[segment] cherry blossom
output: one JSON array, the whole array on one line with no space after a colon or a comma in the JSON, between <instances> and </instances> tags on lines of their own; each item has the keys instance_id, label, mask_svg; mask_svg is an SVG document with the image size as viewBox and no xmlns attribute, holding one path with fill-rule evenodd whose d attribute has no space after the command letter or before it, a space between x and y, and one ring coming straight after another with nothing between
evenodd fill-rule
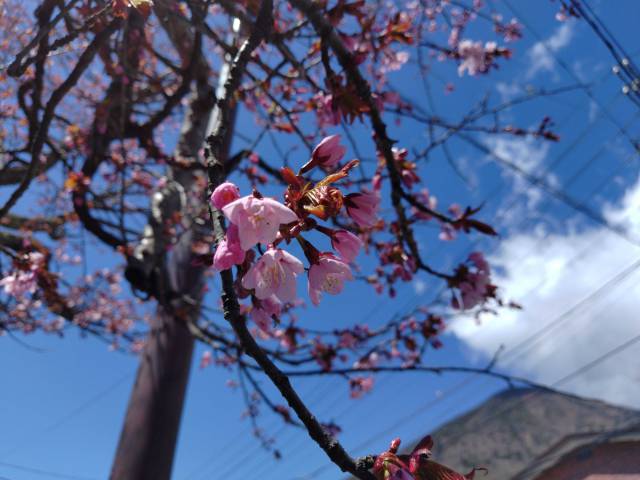
<instances>
[{"instance_id":1,"label":"cherry blossom","mask_svg":"<svg viewBox=\"0 0 640 480\"><path fill-rule=\"evenodd\" d=\"M471 270L463 265L455 274L460 279L456 282L460 293L460 299L454 298L452 301L454 308L466 309L470 309L483 302L495 293L495 287L491 284L490 269L489 265L481 252L473 252L468 256L468 261L473 270Z\"/></svg>"},{"instance_id":2,"label":"cherry blossom","mask_svg":"<svg viewBox=\"0 0 640 480\"><path fill-rule=\"evenodd\" d=\"M483 47L482 42L476 42L466 39L459 42L456 52L456 56L461 60L458 70L458 74L462 76L466 70L471 77L480 73L486 73L494 64L495 57L502 56L508 58L511 54L510 50L498 47L495 42L486 42Z\"/></svg>"},{"instance_id":3,"label":"cherry blossom","mask_svg":"<svg viewBox=\"0 0 640 480\"><path fill-rule=\"evenodd\" d=\"M374 384L374 378L371 376L362 377L364 376L358 376L349 379L350 397L356 399L369 392L373 388Z\"/></svg>"},{"instance_id":4,"label":"cherry blossom","mask_svg":"<svg viewBox=\"0 0 640 480\"><path fill-rule=\"evenodd\" d=\"M273 324L272 317L280 314L282 306L275 294L270 297L260 300L258 306L254 305L250 312L250 316L259 328L264 332L271 332L272 322Z\"/></svg>"},{"instance_id":5,"label":"cherry blossom","mask_svg":"<svg viewBox=\"0 0 640 480\"><path fill-rule=\"evenodd\" d=\"M45 259L44 255L39 252L32 252L24 256L24 261L11 273L0 280L0 284L6 293L18 299L22 299L27 293L34 293L37 286L37 272L43 266Z\"/></svg>"},{"instance_id":6,"label":"cherry blossom","mask_svg":"<svg viewBox=\"0 0 640 480\"><path fill-rule=\"evenodd\" d=\"M251 289L255 290L255 296L261 300L265 300L273 295L282 302L293 302L296 298L296 276L304 271L304 267L301 261L294 256L284 250L277 248L269 248L260 258L257 263L256 262L242 279L242 286L247 289Z\"/></svg>"},{"instance_id":7,"label":"cherry blossom","mask_svg":"<svg viewBox=\"0 0 640 480\"><path fill-rule=\"evenodd\" d=\"M428 189L426 187L416 194L416 198L427 208L430 210L435 211L437 207L437 199L435 196L431 195ZM433 218L432 215L419 209L415 207L412 207L412 212L415 217L421 220L430 220Z\"/></svg>"},{"instance_id":8,"label":"cherry blossom","mask_svg":"<svg viewBox=\"0 0 640 480\"><path fill-rule=\"evenodd\" d=\"M340 115L339 111L334 104L334 99L332 94L327 94L320 92L314 96L316 108L315 110L318 123L321 128L329 125L332 126L339 125L340 121Z\"/></svg>"},{"instance_id":9,"label":"cherry blossom","mask_svg":"<svg viewBox=\"0 0 640 480\"><path fill-rule=\"evenodd\" d=\"M232 202L225 206L222 210L227 219L238 227L241 248L246 251L258 243L268 244L274 241L277 235L280 225L294 222L299 219L292 210L273 199L267 198L258 198L253 195L248 195Z\"/></svg>"},{"instance_id":10,"label":"cherry blossom","mask_svg":"<svg viewBox=\"0 0 640 480\"><path fill-rule=\"evenodd\" d=\"M315 306L320 303L320 294L324 292L334 295L338 294L342 291L344 284L344 280L352 280L353 278L350 267L343 261L329 253L321 253L318 259L318 263L312 265L309 270L308 281L308 288L310 297Z\"/></svg>"},{"instance_id":11,"label":"cherry blossom","mask_svg":"<svg viewBox=\"0 0 640 480\"><path fill-rule=\"evenodd\" d=\"M433 441L432 436L425 436L416 446L409 455L397 455L401 441L397 438L392 441L388 450L377 457L372 471L378 480L473 480L477 471L488 471L484 468L475 467L465 475L459 473L441 464L431 460L432 455Z\"/></svg>"}]
</instances>

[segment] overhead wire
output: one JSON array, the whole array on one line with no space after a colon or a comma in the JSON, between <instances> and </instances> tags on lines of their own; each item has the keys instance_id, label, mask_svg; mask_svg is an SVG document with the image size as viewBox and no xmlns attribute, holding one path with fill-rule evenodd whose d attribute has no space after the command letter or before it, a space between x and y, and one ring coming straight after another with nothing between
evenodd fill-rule
<instances>
[{"instance_id":1,"label":"overhead wire","mask_svg":"<svg viewBox=\"0 0 640 480\"><path fill-rule=\"evenodd\" d=\"M501 0L505 5L531 33L540 43L545 50L552 56L557 64L577 83L581 84L583 83L569 66L557 54L542 37L511 3L510 0ZM593 93L589 87L585 86L583 90L587 95L601 110L612 124L622 131L635 150L640 152L640 143L637 139L633 139L612 114Z\"/></svg>"},{"instance_id":2,"label":"overhead wire","mask_svg":"<svg viewBox=\"0 0 640 480\"><path fill-rule=\"evenodd\" d=\"M256 456L255 452L250 454L245 453L255 441L253 438L248 440L222 457L219 452L214 452L196 468L195 468L187 475L186 480L201 478L205 474L214 468L213 461L217 464L226 465L229 470L229 461L234 462L230 465L246 465L250 460ZM326 394L333 390L333 386L329 384L320 389L313 389L312 395L303 395L307 404L315 411L318 399L325 403L327 399ZM282 425L282 421L279 417L264 428L268 430L280 424L280 428L274 433L274 437L289 427L286 425ZM383 300L379 300L362 318L362 322L370 317L379 310ZM238 432L235 438L239 438L244 432ZM244 433L245 435L251 431ZM339 392L338 395L343 395ZM231 440L230 444L234 443Z\"/></svg>"},{"instance_id":3,"label":"overhead wire","mask_svg":"<svg viewBox=\"0 0 640 480\"><path fill-rule=\"evenodd\" d=\"M0 466L16 470L41 476L46 476L52 478L67 480L98 480L94 477L87 477L68 474L37 468L32 467L23 465L5 462L0 461Z\"/></svg>"},{"instance_id":4,"label":"overhead wire","mask_svg":"<svg viewBox=\"0 0 640 480\"><path fill-rule=\"evenodd\" d=\"M34 437L42 438L41 436L55 430L67 422L96 404L100 400L108 395L125 382L134 377L134 372L129 372L120 377L103 389L91 396L87 398L53 422L40 429L36 429L29 433L23 442L16 444L10 449L0 453L0 458L4 458L15 452L28 443L32 445Z\"/></svg>"},{"instance_id":5,"label":"overhead wire","mask_svg":"<svg viewBox=\"0 0 640 480\"><path fill-rule=\"evenodd\" d=\"M566 156L571 150L569 147L564 152L557 157L548 168L552 168L558 165ZM605 151L605 145L603 145L595 154L591 156L587 163L590 164ZM577 140L574 141L574 144L579 142L579 140L587 136L588 131L595 127L595 122L592 122L591 126L586 129L579 135ZM620 128L615 137L622 135L624 135L629 125L625 125L621 131ZM573 200L573 207L577 206L578 211L581 207L582 208L580 204ZM572 181L576 179L584 169L580 169L582 170L572 177ZM611 229L611 225L607 224L601 217L600 219L606 224L605 227ZM618 99L621 98L620 93L614 98ZM466 382L466 381L460 382L463 386ZM455 388L460 388L457 384Z\"/></svg>"},{"instance_id":6,"label":"overhead wire","mask_svg":"<svg viewBox=\"0 0 640 480\"><path fill-rule=\"evenodd\" d=\"M621 129L621 133L625 134L626 136L626 129L624 127Z\"/></svg>"},{"instance_id":7,"label":"overhead wire","mask_svg":"<svg viewBox=\"0 0 640 480\"><path fill-rule=\"evenodd\" d=\"M635 64L632 59L626 52L624 48L613 34L590 6L586 0L579 1L571 0L571 4L587 23L596 35L610 52L617 63L615 71L627 79L629 85L625 84L622 91L633 101L636 106L640 107L640 71ZM583 3L586 8L583 8Z\"/></svg>"},{"instance_id":8,"label":"overhead wire","mask_svg":"<svg viewBox=\"0 0 640 480\"><path fill-rule=\"evenodd\" d=\"M640 266L640 261L634 263L617 274L604 284L603 288L596 289L598 293L588 296L572 308L562 314L559 318L560 322L561 320L569 317L570 313L577 311L579 307L592 300L602 293L608 288L626 279L629 275L637 270ZM426 410L443 400L453 393L468 385L479 378L475 375L471 375L444 392L441 397L437 398L407 415L402 418L403 423L412 419L421 412ZM309 475L301 478L316 478L316 476L332 466L332 464L327 464L317 469ZM527 342L522 342L516 347L521 348L534 341L542 337L541 331L537 331L531 339ZM600 155L604 150L602 146L587 162L591 163L595 157ZM398 427L395 423L393 426L386 430L382 434L390 432ZM571 259L569 263L585 254L588 249ZM590 195L593 195L606 182L602 182ZM580 172L573 175L570 183L579 176ZM359 445L358 447L364 448L368 445L363 446ZM559 162L553 162L554 166ZM505 352L501 358L504 358ZM515 350L509 349L510 352ZM620 131L616 136L620 135Z\"/></svg>"},{"instance_id":9,"label":"overhead wire","mask_svg":"<svg viewBox=\"0 0 640 480\"><path fill-rule=\"evenodd\" d=\"M548 328L558 322L564 322L570 313L574 313L617 286L631 274L640 268L640 259L635 262L608 280L590 295L582 299L560 315L548 322L543 328L515 346L505 349L494 364L504 363L504 358L508 357L529 344L529 340L539 338L541 330ZM480 379L480 374L471 374L445 391L441 396L426 403L408 414L404 415L390 426L370 437L353 448L356 452L361 451L376 442L381 437L392 433L405 424L414 420L417 415L431 408L462 388ZM573 378L595 367L596 361L594 360L583 365L571 373L554 382L550 387L557 387ZM614 354L619 350L628 348L640 340L639 336L633 338L596 359L600 362ZM313 480L321 473L334 466L329 463L320 467L309 474L297 478L297 480ZM516 355L508 362L511 363L520 355Z\"/></svg>"}]
</instances>

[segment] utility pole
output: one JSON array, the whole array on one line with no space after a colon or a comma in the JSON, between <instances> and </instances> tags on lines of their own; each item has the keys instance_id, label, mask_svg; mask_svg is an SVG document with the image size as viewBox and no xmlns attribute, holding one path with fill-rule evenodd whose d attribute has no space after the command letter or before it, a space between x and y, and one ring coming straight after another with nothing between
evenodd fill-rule
<instances>
[{"instance_id":1,"label":"utility pole","mask_svg":"<svg viewBox=\"0 0 640 480\"><path fill-rule=\"evenodd\" d=\"M195 341L187 325L198 320L204 283L204 267L193 265L192 244L209 231L197 226L181 237L168 259L165 250L161 252L165 268L160 269L162 277L158 282L172 292L173 300L159 298L157 312L150 326L150 332L142 354L113 463L110 478L114 480L170 480ZM200 65L196 65L195 85L183 123L175 156L199 162L199 152L216 117L215 97L208 82L209 72L205 59L201 58ZM154 10L175 45L184 45L185 36L194 35L184 28L184 24L172 25L169 11L174 3L170 0L155 0ZM168 178L184 192L193 187L194 171L171 167ZM228 157L235 124L234 110L225 141L224 155ZM227 58L218 78L218 94L226 80L231 59ZM239 36L240 22L234 18L232 41ZM163 212L163 217L168 218L171 212ZM199 170L197 175L205 175Z\"/></svg>"}]
</instances>

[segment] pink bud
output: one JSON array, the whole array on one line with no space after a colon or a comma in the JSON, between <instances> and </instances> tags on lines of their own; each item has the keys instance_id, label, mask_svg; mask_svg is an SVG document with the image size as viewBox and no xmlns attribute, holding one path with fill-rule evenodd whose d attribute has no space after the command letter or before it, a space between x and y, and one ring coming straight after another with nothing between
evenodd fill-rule
<instances>
[{"instance_id":1,"label":"pink bud","mask_svg":"<svg viewBox=\"0 0 640 480\"><path fill-rule=\"evenodd\" d=\"M299 172L305 173L318 166L326 170L331 170L337 165L344 156L346 149L344 146L340 145L340 135L333 135L326 137L317 145L313 151L311 160L304 165Z\"/></svg>"},{"instance_id":2,"label":"pink bud","mask_svg":"<svg viewBox=\"0 0 640 480\"><path fill-rule=\"evenodd\" d=\"M239 198L239 190L237 186L230 182L224 182L217 187L212 194L210 199L211 203L216 209L221 210L223 207Z\"/></svg>"},{"instance_id":3,"label":"pink bud","mask_svg":"<svg viewBox=\"0 0 640 480\"><path fill-rule=\"evenodd\" d=\"M327 169L334 168L343 157L346 151L346 148L340 145L340 135L333 135L326 137L317 145L312 154L312 158L317 159L318 164Z\"/></svg>"},{"instance_id":4,"label":"pink bud","mask_svg":"<svg viewBox=\"0 0 640 480\"><path fill-rule=\"evenodd\" d=\"M340 230L333 233L331 237L332 246L346 262L350 263L354 261L357 256L362 245L360 238L352 233L345 230Z\"/></svg>"},{"instance_id":5,"label":"pink bud","mask_svg":"<svg viewBox=\"0 0 640 480\"><path fill-rule=\"evenodd\" d=\"M213 265L216 270L221 271L228 270L234 265L241 264L244 260L245 256L245 252L241 247L238 232L238 228L235 224L230 224L225 237L218 245L213 260Z\"/></svg>"},{"instance_id":6,"label":"pink bud","mask_svg":"<svg viewBox=\"0 0 640 480\"><path fill-rule=\"evenodd\" d=\"M377 213L380 202L380 196L376 193L362 192L347 195L345 198L345 205L349 216L361 227L372 227L377 221Z\"/></svg>"}]
</instances>

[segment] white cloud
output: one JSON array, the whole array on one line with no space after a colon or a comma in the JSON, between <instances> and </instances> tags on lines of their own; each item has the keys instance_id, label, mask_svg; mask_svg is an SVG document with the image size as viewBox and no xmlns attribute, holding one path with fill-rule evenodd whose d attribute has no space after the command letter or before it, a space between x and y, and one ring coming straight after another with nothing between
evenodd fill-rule
<instances>
[{"instance_id":1,"label":"white cloud","mask_svg":"<svg viewBox=\"0 0 640 480\"><path fill-rule=\"evenodd\" d=\"M511 100L522 93L523 89L520 83L515 81L510 83L504 82L498 82L496 85L496 91L500 94L502 102L507 102Z\"/></svg>"},{"instance_id":2,"label":"white cloud","mask_svg":"<svg viewBox=\"0 0 640 480\"><path fill-rule=\"evenodd\" d=\"M508 351L498 365L549 385L618 345L640 333L640 268L564 317L560 317L640 258L640 249L604 227L546 235L542 233L520 233L506 238L490 260L496 268L495 280L503 289L504 297L521 302L523 311L501 310L498 316L485 316L479 326L474 319L462 318L453 322L450 330L476 352L490 359L501 344L510 349L543 328L547 331L539 342L517 350L511 359ZM599 398L614 403L640 407L640 373L637 360L640 356L640 343L559 387L586 396ZM628 233L640 239L640 180L627 193L619 204L606 206L603 213L607 220L626 229ZM551 321L554 327L546 327Z\"/></svg>"},{"instance_id":3,"label":"white cloud","mask_svg":"<svg viewBox=\"0 0 640 480\"><path fill-rule=\"evenodd\" d=\"M546 41L540 41L536 43L528 50L527 54L530 64L527 72L526 77L530 79L540 72L550 72L554 71L554 63L555 65L554 55L569 44L573 36L574 22L563 22Z\"/></svg>"},{"instance_id":4,"label":"white cloud","mask_svg":"<svg viewBox=\"0 0 640 480\"><path fill-rule=\"evenodd\" d=\"M488 137L487 146L497 157L502 158L512 163L524 171L532 175L538 176L543 169L544 163L547 157L550 146L549 142L544 142L528 137ZM503 175L511 181L513 194L525 196L526 202L524 208L528 210L534 209L542 199L542 194L539 189L532 187L528 181L507 167L503 167ZM512 208L510 213L502 211L497 214L508 223L512 217L520 215L520 211ZM546 181L551 185L557 185L557 178L552 174L546 174ZM513 203L508 199L507 204Z\"/></svg>"},{"instance_id":5,"label":"white cloud","mask_svg":"<svg viewBox=\"0 0 640 480\"><path fill-rule=\"evenodd\" d=\"M427 289L427 285L425 281L417 277L415 281L414 279L413 285L414 291L416 295L420 295L424 293Z\"/></svg>"}]
</instances>

